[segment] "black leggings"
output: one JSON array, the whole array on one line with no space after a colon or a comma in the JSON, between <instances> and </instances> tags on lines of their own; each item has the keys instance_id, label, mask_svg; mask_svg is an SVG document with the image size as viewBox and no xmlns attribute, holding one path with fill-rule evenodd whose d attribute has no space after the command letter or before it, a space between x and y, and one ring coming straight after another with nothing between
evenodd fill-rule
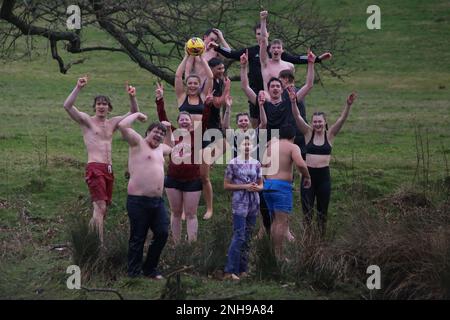
<instances>
[{"instance_id":1,"label":"black leggings","mask_svg":"<svg viewBox=\"0 0 450 320\"><path fill-rule=\"evenodd\" d=\"M305 216L305 222L308 227L312 225L314 201L317 199L317 218L319 230L322 235L325 234L327 214L331 191L331 183L329 167L316 168L308 167L311 178L311 187L307 189L303 187L303 179L302 177L301 195L303 212Z\"/></svg>"}]
</instances>

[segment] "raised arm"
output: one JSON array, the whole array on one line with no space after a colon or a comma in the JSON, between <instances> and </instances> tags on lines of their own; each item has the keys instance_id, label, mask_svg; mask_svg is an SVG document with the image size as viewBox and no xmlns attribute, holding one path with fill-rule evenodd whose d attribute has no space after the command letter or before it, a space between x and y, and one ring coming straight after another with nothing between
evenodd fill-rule
<instances>
[{"instance_id":1,"label":"raised arm","mask_svg":"<svg viewBox=\"0 0 450 320\"><path fill-rule=\"evenodd\" d=\"M310 92L314 84L314 77L315 73L314 68L314 62L316 57L312 51L308 50L308 64L306 80L305 84L297 93L297 101L299 101L303 100L306 95Z\"/></svg>"},{"instance_id":2,"label":"raised arm","mask_svg":"<svg viewBox=\"0 0 450 320\"><path fill-rule=\"evenodd\" d=\"M130 100L130 112L127 113L123 115L114 117L111 120L112 125L113 123L114 129L115 130L119 129L118 128L118 124L125 118L131 114L133 114L140 111L139 110L139 109L136 97L136 88L130 85L129 85L128 81L126 81L125 86L126 92L128 93Z\"/></svg>"},{"instance_id":3,"label":"raised arm","mask_svg":"<svg viewBox=\"0 0 450 320\"><path fill-rule=\"evenodd\" d=\"M329 131L329 136L331 140L337 135L345 122L349 114L351 107L353 103L357 97L357 94L354 92L349 95L347 99L346 104L340 116L337 120L331 127Z\"/></svg>"},{"instance_id":4,"label":"raised arm","mask_svg":"<svg viewBox=\"0 0 450 320\"><path fill-rule=\"evenodd\" d=\"M224 48L229 49L231 48L226 41L223 35L222 31L216 28L213 28L213 30L217 33L218 37L219 44L221 44Z\"/></svg>"},{"instance_id":5,"label":"raised arm","mask_svg":"<svg viewBox=\"0 0 450 320\"><path fill-rule=\"evenodd\" d=\"M241 70L240 68L241 86L249 101L250 102L255 105L256 103L256 93L250 88L249 83L247 72L248 64L248 51L247 49L245 54L241 55L240 60Z\"/></svg>"},{"instance_id":6,"label":"raised arm","mask_svg":"<svg viewBox=\"0 0 450 320\"><path fill-rule=\"evenodd\" d=\"M203 98L207 95L208 91L211 87L212 90L213 86L213 77L214 77L210 67L209 67L208 63L202 54L199 58L201 67L204 69L206 76L206 82L204 85L202 93L203 94Z\"/></svg>"},{"instance_id":7,"label":"raised arm","mask_svg":"<svg viewBox=\"0 0 450 320\"><path fill-rule=\"evenodd\" d=\"M231 80L227 77L225 77L224 82L224 88L221 96L214 96L213 99L213 103L214 107L219 108L226 105L226 97L230 95L231 87Z\"/></svg>"},{"instance_id":8,"label":"raised arm","mask_svg":"<svg viewBox=\"0 0 450 320\"><path fill-rule=\"evenodd\" d=\"M72 119L78 123L82 125L89 125L89 115L83 112L80 112L74 105L74 104L79 93L83 87L87 84L88 80L87 76L85 76L78 79L77 84L73 90L67 98L64 103L64 108Z\"/></svg>"},{"instance_id":9,"label":"raised arm","mask_svg":"<svg viewBox=\"0 0 450 320\"><path fill-rule=\"evenodd\" d=\"M214 48L214 50L220 54L225 58L239 61L242 54L244 54L246 49L234 50L228 49L221 46L213 42L210 42L208 45L213 48Z\"/></svg>"},{"instance_id":10,"label":"raised arm","mask_svg":"<svg viewBox=\"0 0 450 320\"><path fill-rule=\"evenodd\" d=\"M161 125L162 123L166 128L166 134L164 138L163 144L164 144L172 148L175 144L173 136L173 132L172 129L173 127L169 121L161 121ZM164 155L166 155L165 152ZM163 151L164 153L164 150Z\"/></svg>"},{"instance_id":11,"label":"raised arm","mask_svg":"<svg viewBox=\"0 0 450 320\"><path fill-rule=\"evenodd\" d=\"M135 87L129 85L128 80L125 85L126 87L126 89L129 95L130 101L130 111L131 115L133 113L139 112L139 108L138 103L136 97L136 91Z\"/></svg>"},{"instance_id":12,"label":"raised arm","mask_svg":"<svg viewBox=\"0 0 450 320\"><path fill-rule=\"evenodd\" d=\"M267 54L268 43L267 20L268 12L266 11L261 11L260 14L261 35L261 39L259 44L260 48L260 60L261 66L262 68L266 67L267 63L269 59L268 52Z\"/></svg>"},{"instance_id":13,"label":"raised arm","mask_svg":"<svg viewBox=\"0 0 450 320\"><path fill-rule=\"evenodd\" d=\"M131 128L132 123L137 120L144 122L147 120L147 116L142 113L138 112L129 115L119 122L118 127L121 133L123 138L127 141L130 146L135 146L139 144L139 142L142 138L138 133Z\"/></svg>"},{"instance_id":14,"label":"raised arm","mask_svg":"<svg viewBox=\"0 0 450 320\"><path fill-rule=\"evenodd\" d=\"M281 60L295 64L307 64L308 62L308 56L306 55L295 55L288 53L284 51L281 56ZM321 63L321 62L332 58L332 54L330 52L326 52L321 55L317 57L316 56L315 63Z\"/></svg>"},{"instance_id":15,"label":"raised arm","mask_svg":"<svg viewBox=\"0 0 450 320\"><path fill-rule=\"evenodd\" d=\"M266 98L265 92L261 90L258 95L258 100L260 119L259 128L262 129L266 129L267 127L267 117L265 112L264 105Z\"/></svg>"},{"instance_id":16,"label":"raised arm","mask_svg":"<svg viewBox=\"0 0 450 320\"><path fill-rule=\"evenodd\" d=\"M157 87L155 91L155 99L157 110L158 118L160 122L166 121L169 122L165 109L165 107L163 95L163 84L161 83L157 83ZM171 130L174 131L177 129L175 127L171 126Z\"/></svg>"},{"instance_id":17,"label":"raised arm","mask_svg":"<svg viewBox=\"0 0 450 320\"><path fill-rule=\"evenodd\" d=\"M233 101L231 96L228 94L225 98L225 109L222 121L222 129L225 130L229 129L230 127L230 119L231 109Z\"/></svg>"},{"instance_id":18,"label":"raised arm","mask_svg":"<svg viewBox=\"0 0 450 320\"><path fill-rule=\"evenodd\" d=\"M302 133L305 137L306 139L306 136L312 133L312 127L307 124L303 118L302 118L297 106L297 100L295 92L294 87L291 86L287 88L288 91L291 104L292 113L297 126Z\"/></svg>"},{"instance_id":19,"label":"raised arm","mask_svg":"<svg viewBox=\"0 0 450 320\"><path fill-rule=\"evenodd\" d=\"M184 99L184 94L185 92L183 80L183 75L185 71L187 61L189 57L186 52L185 55L178 67L175 74L175 93L179 104L180 100Z\"/></svg>"}]
</instances>

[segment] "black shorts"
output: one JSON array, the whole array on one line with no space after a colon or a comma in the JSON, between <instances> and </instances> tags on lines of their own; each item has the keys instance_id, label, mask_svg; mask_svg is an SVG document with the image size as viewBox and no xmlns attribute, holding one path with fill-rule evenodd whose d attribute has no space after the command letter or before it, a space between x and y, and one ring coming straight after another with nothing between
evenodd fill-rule
<instances>
[{"instance_id":1,"label":"black shorts","mask_svg":"<svg viewBox=\"0 0 450 320\"><path fill-rule=\"evenodd\" d=\"M249 103L249 110L250 118L259 119L260 116L259 107L258 105L255 105L250 102Z\"/></svg>"},{"instance_id":2,"label":"black shorts","mask_svg":"<svg viewBox=\"0 0 450 320\"><path fill-rule=\"evenodd\" d=\"M180 180L172 178L166 175L164 183L165 188L172 188L185 192L190 192L201 191L202 189L202 183L201 179L189 180Z\"/></svg>"}]
</instances>

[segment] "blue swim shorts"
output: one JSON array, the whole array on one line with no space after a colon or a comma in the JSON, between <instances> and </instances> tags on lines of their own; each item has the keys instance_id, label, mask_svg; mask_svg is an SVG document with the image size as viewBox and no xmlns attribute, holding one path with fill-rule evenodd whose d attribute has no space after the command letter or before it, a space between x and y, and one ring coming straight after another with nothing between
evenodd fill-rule
<instances>
[{"instance_id":1,"label":"blue swim shorts","mask_svg":"<svg viewBox=\"0 0 450 320\"><path fill-rule=\"evenodd\" d=\"M267 207L272 215L274 211L280 211L289 214L292 212L293 204L293 198L292 183L288 181L276 179L266 179L264 182L263 194Z\"/></svg>"}]
</instances>

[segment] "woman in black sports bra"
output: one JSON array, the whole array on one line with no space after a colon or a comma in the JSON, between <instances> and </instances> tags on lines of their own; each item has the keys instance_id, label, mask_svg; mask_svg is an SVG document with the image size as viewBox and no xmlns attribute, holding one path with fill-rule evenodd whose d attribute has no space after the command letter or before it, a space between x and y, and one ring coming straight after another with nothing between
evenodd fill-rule
<instances>
[{"instance_id":1,"label":"woman in black sports bra","mask_svg":"<svg viewBox=\"0 0 450 320\"><path fill-rule=\"evenodd\" d=\"M205 108L204 102L208 93L212 93L213 83L213 74L211 70L203 56L196 57L190 56L186 53L182 61L178 67L175 76L175 90L179 111L186 111L192 116L192 122L194 126L194 130L202 130L201 121L208 121L208 119L202 119L203 112ZM210 181L208 171L204 170L205 164L203 160L203 150L201 154L202 157L201 172L203 195L206 203L207 211L204 216L204 219L209 219L212 215L213 198L212 185ZM183 83L183 74L189 74L186 71L186 65L189 59L193 62L194 58L197 58L201 61L199 65L203 68L207 78L203 87L202 87L200 76L191 73L186 77Z\"/></svg>"},{"instance_id":2,"label":"woman in black sports bra","mask_svg":"<svg viewBox=\"0 0 450 320\"><path fill-rule=\"evenodd\" d=\"M182 61L178 67L175 76L175 90L179 111L185 111L191 114L193 122L198 121L196 122L202 121L202 115L204 107L204 100L209 90L212 89L213 83L213 74L207 63L201 55L200 58L201 64L207 75L207 80L202 90L201 85L201 81L199 76L191 73L183 82L183 75L185 72L187 60L195 58L186 54L185 55Z\"/></svg>"},{"instance_id":3,"label":"woman in black sports bra","mask_svg":"<svg viewBox=\"0 0 450 320\"><path fill-rule=\"evenodd\" d=\"M324 112L315 112L312 117L312 126L308 125L301 116L296 105L296 100L291 98L292 106L292 110L297 126L304 135L307 142L306 147L306 162L311 178L311 187L307 189L303 188L303 182L301 189L302 203L302 207L305 217L305 222L308 228L312 224L314 201L317 200L317 217L319 232L323 237L326 230L326 220L331 191L331 183L329 165L331 157L332 145L335 137L339 132L346 120L350 111L351 107L357 95L353 93L348 96L346 104L340 116L334 124L328 129Z\"/></svg>"}]
</instances>

